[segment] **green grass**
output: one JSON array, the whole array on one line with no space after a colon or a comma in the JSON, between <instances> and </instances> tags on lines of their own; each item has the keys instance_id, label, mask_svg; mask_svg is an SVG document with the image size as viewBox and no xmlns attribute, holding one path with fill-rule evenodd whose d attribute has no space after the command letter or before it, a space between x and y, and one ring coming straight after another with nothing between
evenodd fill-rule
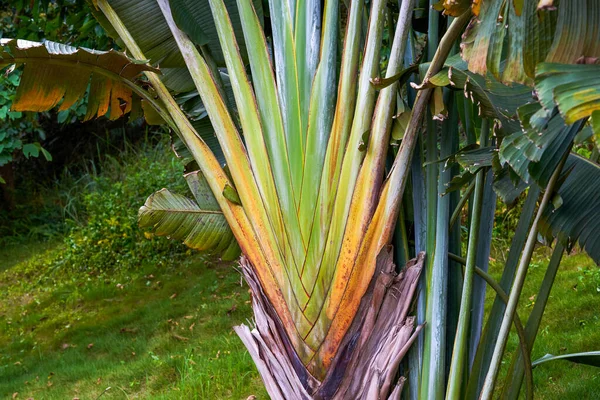
<instances>
[{"instance_id":1,"label":"green grass","mask_svg":"<svg viewBox=\"0 0 600 400\"><path fill-rule=\"evenodd\" d=\"M264 399L266 395L251 358L231 327L247 321L251 315L248 290L231 264L212 263L196 255L188 256L189 261L160 267L142 266L137 272L48 272L42 267L46 261L64 250L62 244L40 244L25 244L21 251L14 246L0 250L0 270L7 268L0 276L0 289L4 295L0 307L0 399L9 398L18 392L18 398L53 399L95 399L99 396L108 399L150 398L155 399L245 399L252 394ZM39 254L25 260L24 253Z\"/></svg>"},{"instance_id":2,"label":"green grass","mask_svg":"<svg viewBox=\"0 0 600 400\"><path fill-rule=\"evenodd\" d=\"M532 361L549 353L555 355L600 350L600 293L597 283L583 272L586 268L593 269L598 268L588 256L583 253L578 253L563 257L549 298L532 353ZM563 361L553 361L541 365L534 369L535 399L600 399L600 368ZM549 248L540 248L536 252L528 273L521 297L518 313L525 325L545 273L547 264L551 254ZM518 340L513 330L508 344L509 356L503 360L502 380L510 362L512 353L517 348ZM501 275L502 263L494 261L491 265L492 275L498 280ZM493 299L489 290L486 303L489 308Z\"/></svg>"},{"instance_id":3,"label":"green grass","mask_svg":"<svg viewBox=\"0 0 600 400\"><path fill-rule=\"evenodd\" d=\"M0 398L9 398L16 392L19 398L50 399L95 399L99 396L108 399L245 399L252 394L265 399L266 394L250 357L232 329L234 325L245 322L251 317L248 290L233 265L211 262L197 255L191 255L186 262L177 262L161 267L143 266L136 272L48 272L43 269L44 262L64 250L62 242L21 244L0 249L0 289L4 295L0 310ZM559 354L600 349L600 294L595 283L587 278L582 270L593 265L588 257L580 253L564 258L554 286L533 352L533 360L547 353ZM534 370L536 399L591 399L600 397L600 369L559 361L544 364ZM543 276L549 253L540 248L529 271L519 311L525 322ZM492 273L497 277L501 274L501 262L492 263ZM514 335L509 342L509 350L515 349L517 343Z\"/></svg>"},{"instance_id":4,"label":"green grass","mask_svg":"<svg viewBox=\"0 0 600 400\"><path fill-rule=\"evenodd\" d=\"M4 245L0 253L0 272L7 270L17 264L27 261L31 256L33 254L46 251L56 246L59 241L55 239L50 241L17 243Z\"/></svg>"}]
</instances>

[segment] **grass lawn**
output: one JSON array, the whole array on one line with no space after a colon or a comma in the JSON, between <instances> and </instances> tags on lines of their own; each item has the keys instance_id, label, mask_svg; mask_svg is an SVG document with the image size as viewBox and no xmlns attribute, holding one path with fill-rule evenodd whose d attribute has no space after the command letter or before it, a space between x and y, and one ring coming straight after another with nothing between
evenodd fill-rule
<instances>
[{"instance_id":1,"label":"grass lawn","mask_svg":"<svg viewBox=\"0 0 600 400\"><path fill-rule=\"evenodd\" d=\"M585 275L584 271L598 268L584 252L563 257L555 280L532 352L532 361L549 353L555 355L600 350L600 293L597 283ZM542 364L533 370L536 399L600 399L600 368L563 361L555 361ZM551 250L547 248L539 248L535 254L524 286L518 311L524 325L534 304L546 270L547 263L551 255ZM503 373L507 370L512 357L512 352L518 347L518 339L513 329L508 345L510 352L503 361ZM499 280L501 275L503 263L493 262L490 267L491 274ZM494 300L489 290L486 303L489 308ZM499 376L504 380L504 373Z\"/></svg>"},{"instance_id":2,"label":"grass lawn","mask_svg":"<svg viewBox=\"0 0 600 400\"><path fill-rule=\"evenodd\" d=\"M160 268L143 267L143 271L113 276L109 273L96 275L78 274L55 274L53 279L44 278L44 271L35 268L43 264L45 245L38 247L42 254L25 262L24 252L35 253L35 244L21 247L13 246L0 252L0 281L3 299L0 305L0 398L29 399L95 399L99 397L110 399L148 398L155 399L245 399L252 394L264 399L266 395L251 359L231 327L247 320L251 316L248 288L240 285L240 277L231 264L214 264L194 255L188 263Z\"/></svg>"},{"instance_id":3,"label":"grass lawn","mask_svg":"<svg viewBox=\"0 0 600 400\"><path fill-rule=\"evenodd\" d=\"M101 394L103 399L245 399L251 395L267 398L261 382L248 354L231 327L247 321L251 315L247 285L241 285L239 273L229 264L216 264L197 256L189 256L189 261L158 268L146 265L134 273L51 273L43 268L45 257L61 249L62 243L14 245L0 251L0 283L3 298L0 304L0 398L10 398L17 392L17 399L97 399ZM533 353L534 360L548 353L559 354L600 349L600 294L590 279L581 279L585 267L596 268L584 254L576 254L563 259ZM600 399L600 369L561 361L542 365L534 370L537 399ZM540 249L531 268L523 294L520 314L525 322L545 271L546 251ZM499 263L492 263L492 275L499 277ZM516 339L512 336L508 348L515 349Z\"/></svg>"}]
</instances>

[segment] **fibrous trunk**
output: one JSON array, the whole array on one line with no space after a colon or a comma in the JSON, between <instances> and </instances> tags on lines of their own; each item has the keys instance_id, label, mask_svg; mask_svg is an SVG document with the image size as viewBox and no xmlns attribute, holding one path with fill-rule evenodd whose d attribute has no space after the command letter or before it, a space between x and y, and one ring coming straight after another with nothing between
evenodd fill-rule
<instances>
[{"instance_id":1,"label":"fibrous trunk","mask_svg":"<svg viewBox=\"0 0 600 400\"><path fill-rule=\"evenodd\" d=\"M400 362L423 326L415 326L415 317L409 317L408 313L414 297L424 258L424 253L409 261L399 274L395 272L391 245L382 250L377 259L375 273L351 326L346 334L325 378L321 381L312 376L298 357L274 308L264 293L253 267L244 256L241 261L242 272L252 291L252 304L256 324L252 330L246 325L237 326L235 330L245 344L253 359L272 399L399 399L405 379L398 374Z\"/></svg>"}]
</instances>

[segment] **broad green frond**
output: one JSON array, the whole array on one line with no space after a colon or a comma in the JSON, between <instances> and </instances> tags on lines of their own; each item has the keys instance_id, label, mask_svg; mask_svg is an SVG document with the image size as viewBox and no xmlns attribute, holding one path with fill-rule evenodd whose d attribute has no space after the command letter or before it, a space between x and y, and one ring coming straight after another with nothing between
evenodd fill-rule
<instances>
[{"instance_id":1,"label":"broad green frond","mask_svg":"<svg viewBox=\"0 0 600 400\"><path fill-rule=\"evenodd\" d=\"M139 211L139 223L141 228L149 228L151 232L159 236L167 236L176 240L182 240L188 247L199 250L210 251L222 255L223 259L233 260L239 256L239 247L227 222L204 178L197 172L186 175L186 179L196 201L163 189L151 195Z\"/></svg>"},{"instance_id":2,"label":"broad green frond","mask_svg":"<svg viewBox=\"0 0 600 400\"><path fill-rule=\"evenodd\" d=\"M466 98L472 101L477 108L479 116L500 120L500 129L505 133L511 133L511 129L519 125L512 123L516 116L517 108L529 102L533 102L531 95L532 91L530 87L516 83L511 86L506 86L489 74L484 77L468 70L465 62L461 60L459 56L449 58L444 69L429 80L429 85L436 86L446 86L463 91Z\"/></svg>"},{"instance_id":3,"label":"broad green frond","mask_svg":"<svg viewBox=\"0 0 600 400\"><path fill-rule=\"evenodd\" d=\"M590 117L595 111L600 111L600 65L596 64L588 65L579 64L573 65L568 65L553 63L541 63L536 67L535 88L542 105L546 110L550 110L556 105L566 123L571 124L580 119ZM600 134L600 130L595 130L595 134Z\"/></svg>"},{"instance_id":4,"label":"broad green frond","mask_svg":"<svg viewBox=\"0 0 600 400\"><path fill-rule=\"evenodd\" d=\"M527 183L537 182L540 186L544 186L548 181L553 170L558 164L561 155L569 150L572 142L582 126L581 122L571 125L566 125L560 115L556 115L548 119L547 125L542 129L531 129L523 131L519 130L504 139L499 152L499 157L502 164L508 163L515 172Z\"/></svg>"},{"instance_id":5,"label":"broad green frond","mask_svg":"<svg viewBox=\"0 0 600 400\"><path fill-rule=\"evenodd\" d=\"M113 9L128 29L132 37L145 55L153 65L159 66L163 74L161 78L167 87L177 92L185 92L193 89L194 85L173 37L156 1L152 0L108 0L107 2ZM208 1L173 0L179 12L173 14L181 29L191 34L196 44L206 46L211 55L219 65L224 66L224 61ZM243 55L247 54L241 32L240 18L237 14L235 0L226 0L227 8L232 14L232 18L241 49ZM93 8L94 15L110 35L119 40L118 34L102 13ZM255 1L260 16L262 17L261 1Z\"/></svg>"},{"instance_id":6,"label":"broad green frond","mask_svg":"<svg viewBox=\"0 0 600 400\"><path fill-rule=\"evenodd\" d=\"M571 153L564 168L566 177L556 194L561 201L555 201L546 211L544 215L549 230L561 240L568 240L571 244L577 242L596 263L600 264L600 223L600 210L598 206L600 202L600 189L598 183L600 179L600 165ZM565 245L570 244L565 241Z\"/></svg>"}]
</instances>

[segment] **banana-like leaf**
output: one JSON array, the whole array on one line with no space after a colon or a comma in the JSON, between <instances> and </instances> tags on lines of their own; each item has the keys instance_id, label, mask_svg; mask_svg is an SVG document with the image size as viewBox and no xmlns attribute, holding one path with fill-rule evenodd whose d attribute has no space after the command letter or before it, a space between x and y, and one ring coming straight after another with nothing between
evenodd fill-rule
<instances>
[{"instance_id":1,"label":"banana-like leaf","mask_svg":"<svg viewBox=\"0 0 600 400\"><path fill-rule=\"evenodd\" d=\"M212 14L210 5L208 1L186 0L170 0L171 8L175 22L180 29L185 32L196 45L201 46L206 45L210 50L212 56L219 66L225 66L225 60L220 46L218 34ZM227 10L242 57L247 60L247 54L246 45L244 41L241 25L241 16L238 11L235 0L226 0L224 4ZM253 0L253 5L260 22L263 20L262 0Z\"/></svg>"},{"instance_id":2,"label":"banana-like leaf","mask_svg":"<svg viewBox=\"0 0 600 400\"><path fill-rule=\"evenodd\" d=\"M570 361L576 363L589 365L597 367L600 367L600 351L591 351L587 352L568 354L555 356L551 354L547 354L544 356L532 362L532 366L535 367L543 363L550 361L561 360Z\"/></svg>"},{"instance_id":3,"label":"banana-like leaf","mask_svg":"<svg viewBox=\"0 0 600 400\"><path fill-rule=\"evenodd\" d=\"M581 121L568 126L557 112L547 120L547 124L544 130L531 129L514 133L504 139L500 147L499 157L502 164L508 163L521 179L528 183L536 182L543 187L548 181L552 172L558 163L561 157L570 147L575 137L583 125ZM526 121L521 123L527 125Z\"/></svg>"},{"instance_id":4,"label":"banana-like leaf","mask_svg":"<svg viewBox=\"0 0 600 400\"><path fill-rule=\"evenodd\" d=\"M213 127L208 117L205 117L191 122L194 129L197 133L211 150L220 164L224 165L226 161L222 150L220 146ZM195 161L193 155L181 139L177 136L172 136L172 149L185 167L186 172L196 171L200 168Z\"/></svg>"},{"instance_id":5,"label":"banana-like leaf","mask_svg":"<svg viewBox=\"0 0 600 400\"><path fill-rule=\"evenodd\" d=\"M568 174L557 192L563 202L558 206L548 207L544 215L547 227L554 235L558 235L561 240L567 239L571 243L577 242L596 263L600 265L600 238L598 234L600 227L600 185L600 165L575 154L570 154L564 169Z\"/></svg>"},{"instance_id":6,"label":"banana-like leaf","mask_svg":"<svg viewBox=\"0 0 600 400\"><path fill-rule=\"evenodd\" d=\"M497 153L484 149L459 152L451 157L457 160L461 157L461 164L470 174L480 166L493 166L496 173L494 187L497 193L508 203L512 203L529 184L536 184L543 187L548 181L563 154L569 149L577 133L584 123L580 121L572 125L566 125L560 114L554 113L553 117L549 119L546 129L540 132L534 129L526 132L519 131L505 138L500 148L499 159L502 164L508 164L509 168L499 168L495 159ZM563 169L568 172L557 192L559 202L547 209L544 215L544 223L547 236L557 236L572 243L577 242L600 265L600 237L594 233L600 228L600 190L595 182L600 181L600 165L572 153ZM470 175L457 182L468 182ZM518 176L511 176L515 171Z\"/></svg>"},{"instance_id":7,"label":"banana-like leaf","mask_svg":"<svg viewBox=\"0 0 600 400\"><path fill-rule=\"evenodd\" d=\"M600 110L600 65L584 65L580 64L570 65L551 63L540 63L536 69L535 88L541 103L545 109L550 110L556 105L567 124L571 124L580 119L588 117ZM595 135L600 134L600 125L592 124Z\"/></svg>"},{"instance_id":8,"label":"banana-like leaf","mask_svg":"<svg viewBox=\"0 0 600 400\"><path fill-rule=\"evenodd\" d=\"M107 0L116 12L131 34L145 55L153 65L158 65L163 73L162 80L169 89L179 92L186 92L194 89L194 85L169 28L155 0ZM174 16L179 26L199 45L205 45L218 66L224 66L224 60L219 43L218 37L208 1L173 0L175 10ZM231 18L242 54L246 56L246 50L241 29L240 18L238 14L235 0L227 0L226 5L231 14ZM117 34L101 12L92 7L92 12L111 37L119 38ZM262 2L257 0L253 2L262 19Z\"/></svg>"},{"instance_id":9,"label":"banana-like leaf","mask_svg":"<svg viewBox=\"0 0 600 400\"><path fill-rule=\"evenodd\" d=\"M478 108L479 116L497 119L500 123L499 128L504 133L511 133L519 125L514 122L517 115L517 108L533 101L531 88L520 84L509 86L504 85L490 74L482 76L467 70L467 64L457 55L447 60L446 67L428 81L428 85L439 86L448 86L455 89L463 90L465 97L471 100Z\"/></svg>"},{"instance_id":10,"label":"banana-like leaf","mask_svg":"<svg viewBox=\"0 0 600 400\"><path fill-rule=\"evenodd\" d=\"M461 46L463 58L468 61L470 71L484 75L489 71L499 79L526 82L527 78L522 68L518 69L523 62L523 56L522 39L525 31L524 24L527 16L516 14L513 2L493 1L482 1L478 16L474 17L468 27ZM503 72L500 67L502 54L506 54L506 64ZM509 65L515 66L516 71L512 71ZM509 75L508 71L514 72ZM508 40L505 40L508 33ZM510 30L505 27L510 26Z\"/></svg>"},{"instance_id":11,"label":"banana-like leaf","mask_svg":"<svg viewBox=\"0 0 600 400\"><path fill-rule=\"evenodd\" d=\"M132 60L122 53L111 50L107 52L78 48L47 41L43 43L12 39L0 39L0 66L15 64L25 64L19 87L11 107L15 111L46 111L60 104L59 111L67 109L84 96L89 85L88 106L85 120L106 115L111 119L117 119L131 111L134 99L131 87L138 76L145 71L157 71L144 61Z\"/></svg>"},{"instance_id":12,"label":"banana-like leaf","mask_svg":"<svg viewBox=\"0 0 600 400\"><path fill-rule=\"evenodd\" d=\"M456 154L455 159L465 169L474 174L480 167L492 167L497 161L497 150L493 147L484 147L478 149L460 152Z\"/></svg>"},{"instance_id":13,"label":"banana-like leaf","mask_svg":"<svg viewBox=\"0 0 600 400\"><path fill-rule=\"evenodd\" d=\"M225 157L219 143L205 107L196 89L189 92L180 94L176 96L176 100L191 122L196 132L209 147L221 165L225 164ZM187 166L193 159L192 155L179 138L175 138L173 145L176 154L182 158L182 162ZM229 100L230 104L234 104L234 97L231 84L229 77L225 72L220 72L221 79L224 84L224 91ZM191 167L191 171L199 169L196 167Z\"/></svg>"},{"instance_id":14,"label":"banana-like leaf","mask_svg":"<svg viewBox=\"0 0 600 400\"><path fill-rule=\"evenodd\" d=\"M509 176L515 172L508 166L498 171L495 171L494 188L495 192L501 199L505 203L510 205L514 204L518 197L527 189L528 185L523 181L517 177L516 182Z\"/></svg>"},{"instance_id":15,"label":"banana-like leaf","mask_svg":"<svg viewBox=\"0 0 600 400\"><path fill-rule=\"evenodd\" d=\"M182 240L188 247L199 250L209 251L221 254L223 259L231 260L239 256L239 249L236 240L207 183L203 176L198 171L185 175L188 185L197 202L188 198L163 189L151 195L139 211L139 224L141 228L149 228L151 232L158 236L167 236L176 240Z\"/></svg>"},{"instance_id":16,"label":"banana-like leaf","mask_svg":"<svg viewBox=\"0 0 600 400\"><path fill-rule=\"evenodd\" d=\"M545 7L537 9L537 1L528 1L523 4L515 1L489 0L478 3L481 7L477 16L473 18L466 32L461 46L463 58L468 62L470 71L484 75L489 72L504 83L532 83L535 67L540 62L576 63L581 57L592 58L600 56L600 31L592 28L600 25L600 3L594 0L583 0L555 3L555 7Z\"/></svg>"}]
</instances>

